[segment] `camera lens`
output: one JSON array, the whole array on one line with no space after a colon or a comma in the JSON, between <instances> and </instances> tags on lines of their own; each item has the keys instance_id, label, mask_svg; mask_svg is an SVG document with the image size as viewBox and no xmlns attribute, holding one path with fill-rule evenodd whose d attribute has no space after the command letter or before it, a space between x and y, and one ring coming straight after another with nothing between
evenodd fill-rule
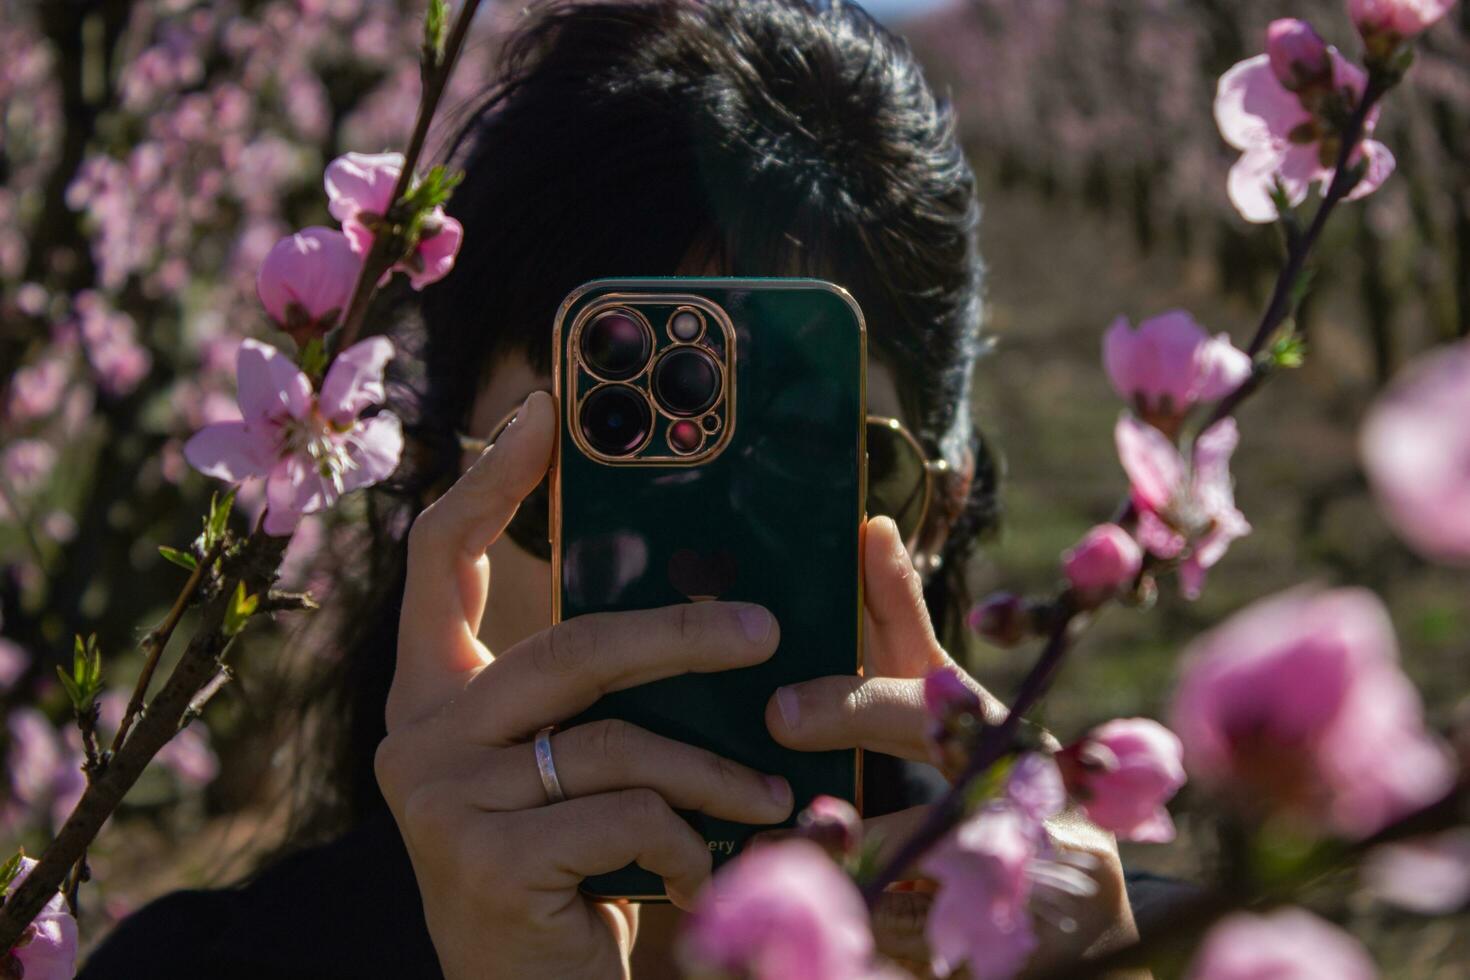
<instances>
[{"instance_id":1,"label":"camera lens","mask_svg":"<svg viewBox=\"0 0 1470 980\"><path fill-rule=\"evenodd\" d=\"M625 380L638 374L646 365L652 350L652 334L642 321L624 310L611 310L598 315L582 332L581 341L582 356L592 370L606 380Z\"/></svg>"},{"instance_id":2,"label":"camera lens","mask_svg":"<svg viewBox=\"0 0 1470 980\"><path fill-rule=\"evenodd\" d=\"M693 416L701 414L714 404L719 393L719 370L713 357L698 347L683 346L673 348L661 357L653 371L652 386L655 397L664 410L675 416Z\"/></svg>"},{"instance_id":3,"label":"camera lens","mask_svg":"<svg viewBox=\"0 0 1470 980\"><path fill-rule=\"evenodd\" d=\"M607 456L622 456L631 454L643 445L651 430L652 414L646 399L633 387L621 384L611 384L594 389L583 401L580 412L581 431L588 442L595 450Z\"/></svg>"}]
</instances>

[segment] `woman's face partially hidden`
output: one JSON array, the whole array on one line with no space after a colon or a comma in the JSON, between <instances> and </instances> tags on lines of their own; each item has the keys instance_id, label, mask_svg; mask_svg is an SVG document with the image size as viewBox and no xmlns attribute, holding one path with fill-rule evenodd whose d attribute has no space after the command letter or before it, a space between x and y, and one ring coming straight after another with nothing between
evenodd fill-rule
<instances>
[{"instance_id":1,"label":"woman's face partially hidden","mask_svg":"<svg viewBox=\"0 0 1470 980\"><path fill-rule=\"evenodd\" d=\"M479 637L491 651L505 650L522 639L551 625L551 592L550 565L519 547L507 536L503 536L488 549L491 566L491 586ZM502 418L521 404L531 391L552 389L550 377L537 373L525 358L516 355L497 364L475 400L468 435L485 438ZM867 384L868 412L904 420L893 376L883 364L869 360ZM468 453L461 462L462 470L470 465L472 458Z\"/></svg>"}]
</instances>

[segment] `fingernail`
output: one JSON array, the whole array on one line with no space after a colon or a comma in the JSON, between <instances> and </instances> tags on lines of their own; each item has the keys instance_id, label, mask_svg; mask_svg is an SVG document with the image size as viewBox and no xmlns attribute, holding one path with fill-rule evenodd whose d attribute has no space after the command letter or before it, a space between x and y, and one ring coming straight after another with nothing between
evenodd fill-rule
<instances>
[{"instance_id":1,"label":"fingernail","mask_svg":"<svg viewBox=\"0 0 1470 980\"><path fill-rule=\"evenodd\" d=\"M736 614L742 630L747 640L753 643L763 642L770 634L773 618L769 612L761 606L743 606Z\"/></svg>"},{"instance_id":2,"label":"fingernail","mask_svg":"<svg viewBox=\"0 0 1470 980\"><path fill-rule=\"evenodd\" d=\"M764 779L770 796L774 802L783 807L789 807L792 802L792 792L786 780L781 777L773 775L764 775Z\"/></svg>"},{"instance_id":3,"label":"fingernail","mask_svg":"<svg viewBox=\"0 0 1470 980\"><path fill-rule=\"evenodd\" d=\"M788 729L794 730L798 727L800 715L799 698L795 690L789 687L782 687L777 690L776 695L777 706L782 718Z\"/></svg>"}]
</instances>

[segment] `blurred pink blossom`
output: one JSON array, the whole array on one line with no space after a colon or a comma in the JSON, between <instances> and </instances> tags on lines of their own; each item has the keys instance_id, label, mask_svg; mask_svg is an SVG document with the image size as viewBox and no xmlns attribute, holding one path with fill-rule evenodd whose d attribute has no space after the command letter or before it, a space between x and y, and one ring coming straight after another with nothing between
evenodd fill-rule
<instances>
[{"instance_id":1,"label":"blurred pink blossom","mask_svg":"<svg viewBox=\"0 0 1470 980\"><path fill-rule=\"evenodd\" d=\"M1378 974L1365 949L1355 938L1301 908L1289 907L1264 916L1241 913L1231 915L1214 926L1207 935L1188 974L1188 980L1373 980Z\"/></svg>"},{"instance_id":2,"label":"blurred pink blossom","mask_svg":"<svg viewBox=\"0 0 1470 980\"><path fill-rule=\"evenodd\" d=\"M1005 803L1015 807L1038 824L1060 812L1066 805L1067 793L1059 767L1050 755L1042 752L1028 752L1019 756L1013 763L1004 788L1002 798Z\"/></svg>"},{"instance_id":3,"label":"blurred pink blossom","mask_svg":"<svg viewBox=\"0 0 1470 980\"><path fill-rule=\"evenodd\" d=\"M1351 19L1363 37L1370 40L1380 35L1389 35L1397 39L1411 39L1443 18L1457 0L1349 0L1348 6Z\"/></svg>"},{"instance_id":4,"label":"blurred pink blossom","mask_svg":"<svg viewBox=\"0 0 1470 980\"><path fill-rule=\"evenodd\" d=\"M925 677L923 688L924 704L931 720L926 733L926 744L933 764L950 776L958 775L967 761L969 750L969 734L973 719L981 715L981 706L978 696L961 678L956 669L946 667L937 669Z\"/></svg>"},{"instance_id":5,"label":"blurred pink blossom","mask_svg":"<svg viewBox=\"0 0 1470 980\"><path fill-rule=\"evenodd\" d=\"M342 223L343 229L355 250L364 255L371 248L374 232L371 225L386 214L392 203L392 192L403 167L403 155L398 153L367 154L349 153L328 164L325 181L330 213ZM457 220L446 215L442 207L436 207L426 220L424 236L418 243L414 255L398 266L409 275L413 289L420 289L449 273L463 236L463 228Z\"/></svg>"},{"instance_id":6,"label":"blurred pink blossom","mask_svg":"<svg viewBox=\"0 0 1470 980\"><path fill-rule=\"evenodd\" d=\"M1108 523L1094 527L1072 548L1062 555L1063 571L1079 603L1089 607L1099 604L1122 588L1131 584L1141 569L1143 554L1137 542L1122 528L1115 524Z\"/></svg>"},{"instance_id":7,"label":"blurred pink blossom","mask_svg":"<svg viewBox=\"0 0 1470 980\"><path fill-rule=\"evenodd\" d=\"M1378 898L1408 910L1428 915L1448 914L1464 908L1470 901L1470 828L1458 827L1431 836L1382 845L1371 851L1360 869L1366 885Z\"/></svg>"},{"instance_id":8,"label":"blurred pink blossom","mask_svg":"<svg viewBox=\"0 0 1470 980\"><path fill-rule=\"evenodd\" d=\"M1328 46L1318 33L1305 21L1293 18L1280 18L1268 24L1267 39L1267 53L1270 66L1278 81L1289 91L1298 92L1317 86L1330 85L1332 76L1332 64L1328 54Z\"/></svg>"},{"instance_id":9,"label":"blurred pink blossom","mask_svg":"<svg viewBox=\"0 0 1470 980\"><path fill-rule=\"evenodd\" d=\"M940 885L925 925L933 972L942 978L968 964L969 974L978 980L1008 980L1018 974L1038 944L1027 906L1032 884L1027 867L1038 854L1038 824L1014 807L987 806L964 820L923 859L922 870Z\"/></svg>"},{"instance_id":10,"label":"blurred pink blossom","mask_svg":"<svg viewBox=\"0 0 1470 980\"><path fill-rule=\"evenodd\" d=\"M19 962L25 980L70 980L75 976L78 947L78 929L76 921L68 911L62 894L58 891L48 901L22 935L22 939L10 952ZM18 875L7 889L7 893L20 885L38 862L28 857L23 857ZM0 957L0 968L5 965Z\"/></svg>"},{"instance_id":11,"label":"blurred pink blossom","mask_svg":"<svg viewBox=\"0 0 1470 980\"><path fill-rule=\"evenodd\" d=\"M854 853L862 839L862 824L860 816L852 803L829 795L818 795L797 817L797 833L822 847L835 857L847 856Z\"/></svg>"},{"instance_id":12,"label":"blurred pink blossom","mask_svg":"<svg viewBox=\"0 0 1470 980\"><path fill-rule=\"evenodd\" d=\"M1396 530L1417 550L1431 559L1470 565L1470 422L1470 341L1461 341L1419 359L1405 369L1369 411L1360 435L1361 456L1381 509Z\"/></svg>"},{"instance_id":13,"label":"blurred pink blossom","mask_svg":"<svg viewBox=\"0 0 1470 980\"><path fill-rule=\"evenodd\" d=\"M1192 778L1230 799L1295 816L1308 831L1323 827L1341 837L1360 838L1439 798L1452 787L1455 775L1446 750L1426 731L1419 694L1399 668L1395 635L1382 601L1364 589L1325 590L1297 589L1255 603L1196 640L1187 651L1171 710L1171 726L1182 741L1186 766Z\"/></svg>"},{"instance_id":14,"label":"blurred pink blossom","mask_svg":"<svg viewBox=\"0 0 1470 980\"><path fill-rule=\"evenodd\" d=\"M0 693L10 690L22 676L31 662L31 657L21 645L0 636Z\"/></svg>"},{"instance_id":15,"label":"blurred pink blossom","mask_svg":"<svg viewBox=\"0 0 1470 980\"><path fill-rule=\"evenodd\" d=\"M320 336L333 327L349 302L363 262L342 232L322 227L310 227L279 241L266 256L257 278L257 293L270 316L302 346L313 336Z\"/></svg>"},{"instance_id":16,"label":"blurred pink blossom","mask_svg":"<svg viewBox=\"0 0 1470 980\"><path fill-rule=\"evenodd\" d=\"M1233 418L1222 419L1195 438L1190 464L1160 431L1124 413L1114 429L1119 458L1130 480L1131 501L1138 512L1137 538L1146 550L1163 559L1184 558L1179 568L1180 589L1187 598L1196 598L1202 589L1206 571L1222 558L1232 541L1250 532L1251 527L1235 505L1229 462L1238 441L1238 430Z\"/></svg>"},{"instance_id":17,"label":"blurred pink blossom","mask_svg":"<svg viewBox=\"0 0 1470 980\"><path fill-rule=\"evenodd\" d=\"M152 364L151 354L137 342L135 321L128 314L111 309L94 294L78 297L79 327L80 336L97 377L99 388L115 397L130 393L148 372Z\"/></svg>"},{"instance_id":18,"label":"blurred pink blossom","mask_svg":"<svg viewBox=\"0 0 1470 980\"><path fill-rule=\"evenodd\" d=\"M323 380L320 394L314 393L309 379L283 353L251 339L242 343L237 364L237 382L242 420L214 423L197 432L184 447L185 456L195 468L211 476L235 483L260 476L266 479L266 532L273 535L290 535L303 515L330 507L345 493L381 481L395 470L404 444L400 421L387 410L365 420L359 414L384 399L382 373L394 350L388 339L374 336L338 354Z\"/></svg>"},{"instance_id":19,"label":"blurred pink blossom","mask_svg":"<svg viewBox=\"0 0 1470 980\"><path fill-rule=\"evenodd\" d=\"M1162 725L1147 718L1115 719L1097 727L1057 755L1070 795L1079 802L1094 823L1126 840L1164 843L1173 839L1176 831L1165 805L1186 781L1180 739Z\"/></svg>"},{"instance_id":20,"label":"blurred pink blossom","mask_svg":"<svg viewBox=\"0 0 1470 980\"><path fill-rule=\"evenodd\" d=\"M846 980L867 975L874 950L866 907L854 883L815 843L800 839L753 846L723 869L702 892L682 940L681 957L696 970L717 971L760 980L784 980L800 976L804 980Z\"/></svg>"},{"instance_id":21,"label":"blurred pink blossom","mask_svg":"<svg viewBox=\"0 0 1470 980\"><path fill-rule=\"evenodd\" d=\"M1034 627L1025 598L1011 592L1002 591L993 593L972 607L966 615L966 624L988 642L1003 647L1014 646L1026 638Z\"/></svg>"},{"instance_id":22,"label":"blurred pink blossom","mask_svg":"<svg viewBox=\"0 0 1470 980\"><path fill-rule=\"evenodd\" d=\"M65 743L47 717L37 709L23 705L12 709L6 720L10 743L6 759L11 798L4 814L0 816L0 825L11 831L29 822L49 819L53 827L59 827L75 806L85 788L85 777L81 769L83 758L81 753Z\"/></svg>"},{"instance_id":23,"label":"blurred pink blossom","mask_svg":"<svg viewBox=\"0 0 1470 980\"><path fill-rule=\"evenodd\" d=\"M181 730L160 749L153 759L174 774L184 786L205 786L217 776L219 769L218 759L210 745L207 730L201 721L196 720ZM98 698L99 716L99 730L110 736L118 730L125 712L130 693L116 689L102 693ZM78 749L80 743L73 728L67 733Z\"/></svg>"},{"instance_id":24,"label":"blurred pink blossom","mask_svg":"<svg viewBox=\"0 0 1470 980\"><path fill-rule=\"evenodd\" d=\"M1251 375L1251 359L1222 332L1211 338L1186 310L1172 310L1141 322L1136 331L1126 317L1117 317L1103 338L1104 362L1110 381L1120 396L1147 418L1182 416L1198 403L1216 401L1233 391Z\"/></svg>"},{"instance_id":25,"label":"blurred pink blossom","mask_svg":"<svg viewBox=\"0 0 1470 980\"><path fill-rule=\"evenodd\" d=\"M39 489L49 477L57 462L57 452L50 444L39 439L17 439L0 452L0 473L19 494L29 494Z\"/></svg>"},{"instance_id":26,"label":"blurred pink blossom","mask_svg":"<svg viewBox=\"0 0 1470 980\"><path fill-rule=\"evenodd\" d=\"M9 403L9 416L12 421L23 421L47 417L58 408L69 378L69 370L66 361L60 356L53 354L43 357L35 363L17 370L11 380Z\"/></svg>"},{"instance_id":27,"label":"blurred pink blossom","mask_svg":"<svg viewBox=\"0 0 1470 980\"><path fill-rule=\"evenodd\" d=\"M1262 54L1236 64L1220 78L1214 106L1215 120L1225 141L1243 153L1230 172L1227 188L1231 202L1245 219L1252 222L1272 222L1279 216L1271 194L1274 180L1279 179L1292 206L1304 202L1313 183L1327 184L1333 176L1338 142L1331 122L1304 107L1302 98L1285 88L1271 67L1270 55ZM1375 105L1364 122L1362 142L1349 161L1350 166L1366 159L1366 170L1346 199L1353 200L1367 195L1383 183L1394 170L1394 155L1381 143L1370 139L1380 111ZM1336 97L1314 96L1314 105L1333 100L1354 106L1363 95L1366 79L1363 71L1343 58L1334 47L1327 48L1333 69L1329 89Z\"/></svg>"}]
</instances>

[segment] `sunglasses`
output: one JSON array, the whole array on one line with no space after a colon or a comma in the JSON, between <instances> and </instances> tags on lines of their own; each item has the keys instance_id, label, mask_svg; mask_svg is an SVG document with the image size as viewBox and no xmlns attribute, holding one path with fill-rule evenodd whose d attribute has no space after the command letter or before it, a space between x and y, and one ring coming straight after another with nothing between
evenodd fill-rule
<instances>
[{"instance_id":1,"label":"sunglasses","mask_svg":"<svg viewBox=\"0 0 1470 980\"><path fill-rule=\"evenodd\" d=\"M868 458L866 509L869 517L886 516L893 519L905 543L915 541L924 529L936 498L936 484L952 472L947 460L930 456L916 437L895 418L869 414L866 420L866 442ZM549 479L543 479L524 500L504 532L523 550L544 560L550 560L549 523ZM483 439L457 434L461 449L478 454L493 444L514 416L514 411L500 421L490 435Z\"/></svg>"}]
</instances>

